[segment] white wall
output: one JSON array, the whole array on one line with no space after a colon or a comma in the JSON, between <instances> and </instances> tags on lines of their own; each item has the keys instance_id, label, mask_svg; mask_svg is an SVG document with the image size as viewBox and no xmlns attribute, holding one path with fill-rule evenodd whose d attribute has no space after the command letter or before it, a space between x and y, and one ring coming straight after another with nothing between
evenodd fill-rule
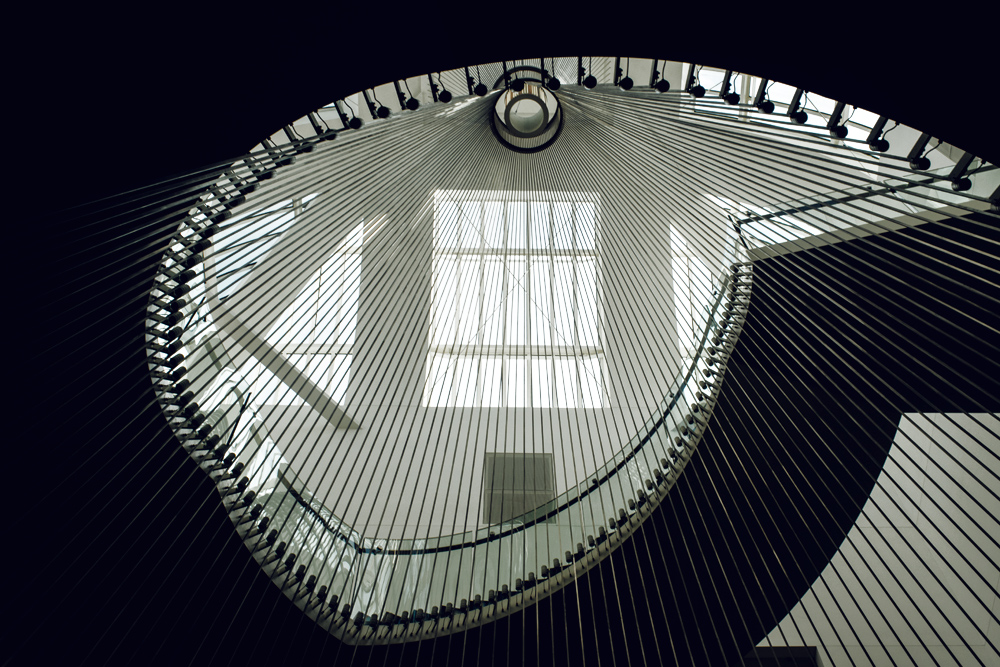
<instances>
[{"instance_id":1,"label":"white wall","mask_svg":"<svg viewBox=\"0 0 1000 667\"><path fill-rule=\"evenodd\" d=\"M759 646L804 645L819 646L822 665L942 665L998 665L1000 657L995 647L1000 647L1000 603L995 593L1000 587L1000 550L994 541L1000 533L1000 500L996 497L1000 472L1000 418L987 414L904 414L877 486L840 549L805 596ZM840 614L834 600L844 609Z\"/></svg>"}]
</instances>

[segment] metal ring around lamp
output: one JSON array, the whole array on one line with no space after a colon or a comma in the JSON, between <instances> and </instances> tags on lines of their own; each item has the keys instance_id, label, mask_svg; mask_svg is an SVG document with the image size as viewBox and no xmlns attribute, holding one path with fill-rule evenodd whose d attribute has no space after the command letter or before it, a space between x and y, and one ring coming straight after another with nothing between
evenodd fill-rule
<instances>
[{"instance_id":1,"label":"metal ring around lamp","mask_svg":"<svg viewBox=\"0 0 1000 667\"><path fill-rule=\"evenodd\" d=\"M545 101L536 95L530 93L522 92L513 100L506 107L503 121L512 135L522 138L532 138L538 136L543 133L546 129L550 120L548 111ZM518 129L517 122L512 116L512 112L521 103L529 101L535 102L539 108L539 112L531 117L533 118L539 114L542 116L541 121L533 129L527 130L522 128Z\"/></svg>"},{"instance_id":2,"label":"metal ring around lamp","mask_svg":"<svg viewBox=\"0 0 1000 667\"><path fill-rule=\"evenodd\" d=\"M558 99L550 90L543 93L551 97L555 104L552 110L546 100L532 92L520 92L501 110L492 105L490 111L491 128L497 139L506 147L521 153L534 153L550 146L561 134L563 123L563 112ZM514 109L521 102L530 102L538 107L538 112L530 117L537 120L529 125L518 123Z\"/></svg>"}]
</instances>

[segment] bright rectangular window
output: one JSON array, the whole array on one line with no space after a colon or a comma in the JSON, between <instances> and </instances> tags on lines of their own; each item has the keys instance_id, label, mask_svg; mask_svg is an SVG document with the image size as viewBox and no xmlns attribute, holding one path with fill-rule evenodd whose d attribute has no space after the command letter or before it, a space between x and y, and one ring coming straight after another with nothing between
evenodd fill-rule
<instances>
[{"instance_id":1,"label":"bright rectangular window","mask_svg":"<svg viewBox=\"0 0 1000 667\"><path fill-rule=\"evenodd\" d=\"M690 358L694 355L698 341L707 324L715 286L706 265L694 249L676 227L671 226L671 258L674 308L679 346L679 351L683 357Z\"/></svg>"},{"instance_id":2,"label":"bright rectangular window","mask_svg":"<svg viewBox=\"0 0 1000 667\"><path fill-rule=\"evenodd\" d=\"M599 202L597 195L582 193L488 191L437 191L434 196L434 250L429 345L423 401L426 406L485 407L602 407L604 400Z\"/></svg>"},{"instance_id":3,"label":"bright rectangular window","mask_svg":"<svg viewBox=\"0 0 1000 667\"><path fill-rule=\"evenodd\" d=\"M342 402L348 386L357 321L360 286L361 253L365 226L360 223L348 231L345 237L316 273L311 276L290 306L286 308L272 329L264 338L323 391L336 402ZM274 404L303 405L303 399L290 390L261 365L257 363L258 376L254 386L256 396L263 402Z\"/></svg>"}]
</instances>

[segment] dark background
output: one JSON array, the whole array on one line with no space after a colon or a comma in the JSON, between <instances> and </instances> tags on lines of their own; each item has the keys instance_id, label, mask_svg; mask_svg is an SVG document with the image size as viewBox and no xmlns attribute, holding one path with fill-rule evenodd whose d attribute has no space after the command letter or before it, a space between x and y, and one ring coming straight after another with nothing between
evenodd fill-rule
<instances>
[{"instance_id":1,"label":"dark background","mask_svg":"<svg viewBox=\"0 0 1000 667\"><path fill-rule=\"evenodd\" d=\"M813 320L837 324L817 294L798 284L826 264L803 257L762 269L758 324L749 328L702 465L624 555L583 585L595 597L576 614L559 595L528 614L450 642L428 643L408 654L354 653L316 629L257 571L220 510L212 487L177 448L154 404L142 358L142 311L160 249L147 222L126 217L110 220L95 200L241 154L285 123L342 95L395 78L506 58L586 54L644 56L717 65L778 80L881 113L997 162L1000 158L991 95L997 85L988 11L963 4L960 15L919 14L905 6L781 7L767 14L748 3L735 12L711 5L587 12L575 7L538 8L537 19L512 18L496 5L479 9L430 4L405 9L369 3L312 8L278 5L265 12L239 7L135 7L132 15L92 8L44 8L12 16L6 110L8 293L9 410L5 438L8 519L3 549L8 582L0 657L16 664L241 664L467 662L520 665L522 649L530 662L672 662L670 636L683 663L725 664L754 644L812 580L868 492L864 484L818 492L806 505L842 508L818 520L816 544L784 547L805 569L765 600L748 594L688 611L641 594L604 597L601 581L658 576L665 597L675 582L699 582L670 569L691 560L680 547L674 557L643 557L681 526L707 549L764 538L721 513L692 520L687 513L724 481L727 508L747 503L741 495L768 489L765 477L723 472L728 433L737 440L768 415L788 418L741 461L747 465L794 449L808 475L825 476L795 430L819 423L826 440L871 453L849 470L860 479L877 470L891 436L893 416L906 409L996 409L997 387L960 369L940 368L962 389L955 396L898 363L887 336L905 337L907 313L894 311L872 266L898 272L905 263L861 253L838 280L852 282L852 297L836 303L855 308L873 360L865 378L908 372L905 395L857 395L871 419L858 423L815 407L851 403L839 389L864 382L781 384L780 378L803 378L807 359L773 370L791 340L821 352L837 344L788 317L788 303ZM956 345L993 359L991 333L957 322L907 352L914 356ZM746 582L775 564L735 557L711 570ZM775 376L775 391L805 397L789 409L756 381ZM726 632L725 618L740 617L760 626ZM982 303L982 291L934 294ZM773 497L759 502L784 509L802 500ZM793 532L782 513L769 538ZM833 360L817 376L838 377ZM546 623L554 623L555 643L546 639ZM907 298L926 298L917 284ZM842 330L844 346L859 337Z\"/></svg>"}]
</instances>

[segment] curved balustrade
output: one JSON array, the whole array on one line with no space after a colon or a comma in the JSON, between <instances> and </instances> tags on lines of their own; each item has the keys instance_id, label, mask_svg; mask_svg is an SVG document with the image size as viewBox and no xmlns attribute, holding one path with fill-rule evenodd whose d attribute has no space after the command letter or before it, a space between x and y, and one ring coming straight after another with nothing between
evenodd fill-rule
<instances>
[{"instance_id":1,"label":"curved balustrade","mask_svg":"<svg viewBox=\"0 0 1000 667\"><path fill-rule=\"evenodd\" d=\"M250 399L249 382L239 377L219 339L207 303L204 272L188 268L201 258L192 251L212 236L200 210L179 231L150 304L150 364L163 409L183 446L216 483L235 525L262 568L316 620L346 638L378 642L408 639L484 622L513 610L567 584L615 548L652 510L678 478L696 448L719 393L727 359L737 341L749 301L752 276L749 263L733 265L717 291L694 356L642 430L600 469L550 502L498 527L424 540L370 539L352 530L318 502L289 468ZM455 590L470 591L456 600Z\"/></svg>"},{"instance_id":2,"label":"curved balustrade","mask_svg":"<svg viewBox=\"0 0 1000 667\"><path fill-rule=\"evenodd\" d=\"M240 376L222 343L209 304L232 290L241 267L224 274L205 273L204 260L215 235L261 183L277 176L317 142L337 135L314 121L317 135L280 145L266 139L262 149L238 163L208 191L175 235L150 298L147 322L151 372L164 411L183 446L216 483L237 530L264 571L314 620L350 642L387 643L438 635L498 618L565 586L610 553L653 511L683 472L709 422L725 375L726 363L737 342L750 303L753 250L784 240L778 230L753 225L788 212L723 206L732 216L739 236L738 259L718 280L711 306L704 316L695 350L643 426L607 462L549 502L501 524L427 539L392 539L364 536L324 506L290 467L252 398L249 381ZM898 203L884 193L849 188L831 192L832 203L815 194L789 203L790 208L809 210L826 206L827 212L864 198L884 206ZM248 258L262 256L279 230L242 249ZM811 217L789 239L796 243L818 223ZM899 178L886 182L886 189L926 185ZM938 168L926 182L947 179ZM733 112L718 101L723 116Z\"/></svg>"}]
</instances>

